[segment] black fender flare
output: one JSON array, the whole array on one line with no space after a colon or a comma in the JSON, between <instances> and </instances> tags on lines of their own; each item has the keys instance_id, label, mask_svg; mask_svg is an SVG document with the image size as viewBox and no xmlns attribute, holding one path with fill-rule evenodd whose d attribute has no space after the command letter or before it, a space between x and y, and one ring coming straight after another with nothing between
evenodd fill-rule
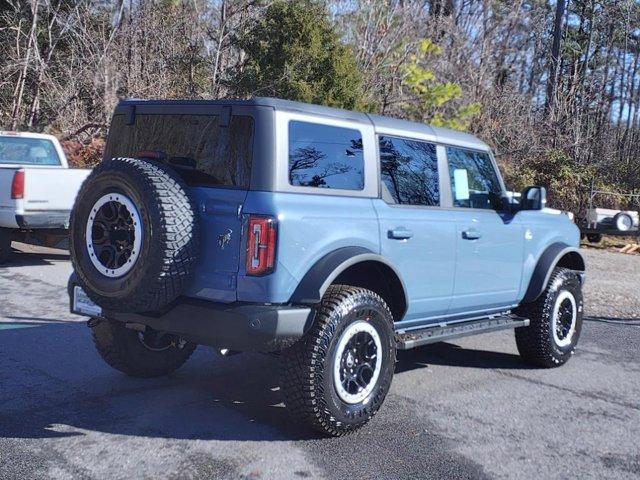
<instances>
[{"instance_id":1,"label":"black fender flare","mask_svg":"<svg viewBox=\"0 0 640 480\"><path fill-rule=\"evenodd\" d=\"M393 271L402 286L404 298L408 300L406 287L398 270L385 258L363 247L344 247L335 250L318 260L306 273L291 297L290 302L296 304L316 304L320 302L327 289L340 274L353 265L364 262L377 262L384 265Z\"/></svg>"},{"instance_id":2,"label":"black fender flare","mask_svg":"<svg viewBox=\"0 0 640 480\"><path fill-rule=\"evenodd\" d=\"M578 248L570 246L562 242L558 242L550 245L542 254L538 260L529 283L527 290L523 299L523 303L529 303L535 301L542 293L546 288L552 272L555 267L559 265L578 271L585 271L585 262L583 257Z\"/></svg>"}]
</instances>

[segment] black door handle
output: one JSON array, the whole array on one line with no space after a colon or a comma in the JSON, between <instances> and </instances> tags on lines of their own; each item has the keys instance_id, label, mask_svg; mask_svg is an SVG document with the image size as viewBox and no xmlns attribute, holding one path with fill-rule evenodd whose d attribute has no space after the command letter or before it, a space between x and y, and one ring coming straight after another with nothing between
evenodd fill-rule
<instances>
[{"instance_id":1,"label":"black door handle","mask_svg":"<svg viewBox=\"0 0 640 480\"><path fill-rule=\"evenodd\" d=\"M481 238L482 236L481 232L475 229L475 228L471 228L462 232L462 238L468 240L476 240Z\"/></svg>"},{"instance_id":2,"label":"black door handle","mask_svg":"<svg viewBox=\"0 0 640 480\"><path fill-rule=\"evenodd\" d=\"M395 239L404 240L409 239L413 237L413 232L404 228L400 227L398 228L392 229L388 231L388 237L391 239Z\"/></svg>"}]
</instances>

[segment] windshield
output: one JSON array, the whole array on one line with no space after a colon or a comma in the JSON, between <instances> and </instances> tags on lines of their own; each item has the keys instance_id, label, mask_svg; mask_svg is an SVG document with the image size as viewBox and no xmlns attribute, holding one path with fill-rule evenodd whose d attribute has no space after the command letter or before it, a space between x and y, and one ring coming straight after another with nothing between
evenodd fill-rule
<instances>
[{"instance_id":1,"label":"windshield","mask_svg":"<svg viewBox=\"0 0 640 480\"><path fill-rule=\"evenodd\" d=\"M52 141L44 139L20 137L16 137L0 136L0 165L33 165L56 166L61 165L59 156Z\"/></svg>"}]
</instances>

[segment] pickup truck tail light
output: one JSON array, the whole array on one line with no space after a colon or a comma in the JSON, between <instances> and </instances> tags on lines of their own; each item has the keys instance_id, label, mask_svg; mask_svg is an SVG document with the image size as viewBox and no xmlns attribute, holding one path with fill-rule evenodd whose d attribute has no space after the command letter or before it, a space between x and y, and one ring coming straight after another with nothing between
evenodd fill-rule
<instances>
[{"instance_id":1,"label":"pickup truck tail light","mask_svg":"<svg viewBox=\"0 0 640 480\"><path fill-rule=\"evenodd\" d=\"M247 257L246 266L247 274L256 276L269 274L273 271L275 264L275 259L277 236L277 225L276 221L273 217L250 215L248 224L247 247Z\"/></svg>"},{"instance_id":2,"label":"pickup truck tail light","mask_svg":"<svg viewBox=\"0 0 640 480\"><path fill-rule=\"evenodd\" d=\"M24 199L25 172L23 170L19 170L14 173L11 188L11 199Z\"/></svg>"}]
</instances>

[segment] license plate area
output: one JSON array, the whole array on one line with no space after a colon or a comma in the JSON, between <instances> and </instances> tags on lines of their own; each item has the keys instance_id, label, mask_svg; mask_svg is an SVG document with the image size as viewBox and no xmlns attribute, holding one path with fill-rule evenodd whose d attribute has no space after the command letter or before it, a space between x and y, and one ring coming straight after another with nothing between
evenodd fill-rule
<instances>
[{"instance_id":1,"label":"license plate area","mask_svg":"<svg viewBox=\"0 0 640 480\"><path fill-rule=\"evenodd\" d=\"M78 286L74 286L73 290L72 307L72 313L82 315L94 317L98 317L102 316L102 308L93 302L87 295L82 288Z\"/></svg>"}]
</instances>

